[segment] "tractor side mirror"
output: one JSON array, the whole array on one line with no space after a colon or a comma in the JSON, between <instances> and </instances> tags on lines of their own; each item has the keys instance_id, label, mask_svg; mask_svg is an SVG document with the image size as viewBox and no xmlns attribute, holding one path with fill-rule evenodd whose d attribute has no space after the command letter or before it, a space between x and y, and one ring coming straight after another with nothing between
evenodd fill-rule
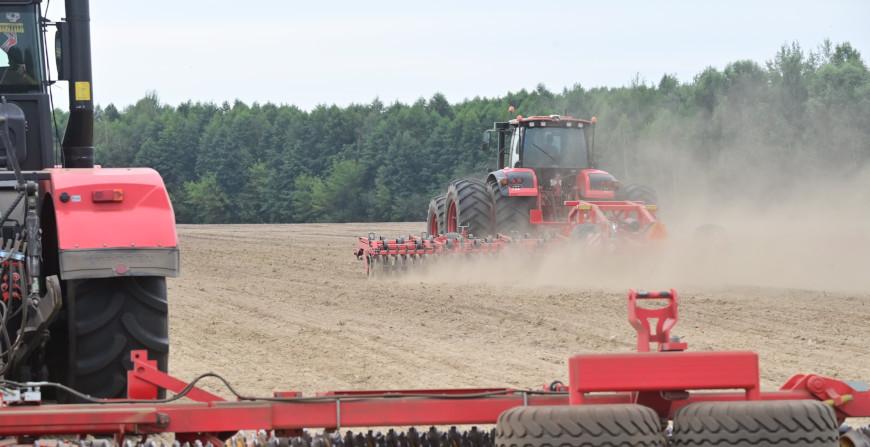
<instances>
[{"instance_id":1,"label":"tractor side mirror","mask_svg":"<svg viewBox=\"0 0 870 447\"><path fill-rule=\"evenodd\" d=\"M491 134L489 131L485 131L483 135L481 149L482 151L486 151L489 149L491 138Z\"/></svg>"},{"instance_id":2,"label":"tractor side mirror","mask_svg":"<svg viewBox=\"0 0 870 447\"><path fill-rule=\"evenodd\" d=\"M70 37L68 24L65 22L58 22L55 37L55 55L58 79L61 80L70 80L72 75L71 72L71 65L72 61L66 56L70 54Z\"/></svg>"}]
</instances>

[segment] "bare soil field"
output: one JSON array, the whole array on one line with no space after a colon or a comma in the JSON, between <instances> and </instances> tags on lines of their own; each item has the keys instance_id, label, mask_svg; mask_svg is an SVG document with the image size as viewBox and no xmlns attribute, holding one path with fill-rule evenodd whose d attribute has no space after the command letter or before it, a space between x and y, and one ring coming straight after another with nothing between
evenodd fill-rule
<instances>
[{"instance_id":1,"label":"bare soil field","mask_svg":"<svg viewBox=\"0 0 870 447\"><path fill-rule=\"evenodd\" d=\"M361 263L352 256L356 236L375 230L387 235L417 232L424 226L420 224L334 224L179 226L182 254L182 276L169 282L171 337L170 371L183 379L211 370L225 376L244 394L268 394L274 389L307 391L342 389L487 386L535 387L567 376L566 358L579 352L632 352L635 336L626 319L625 292L629 287L666 288L671 284L619 284L612 280L591 288L595 281L524 281L514 273L502 280L490 269L486 280L455 280L448 274L390 279L366 280ZM749 284L740 286L710 285L681 286L681 320L674 332L685 338L691 350L735 349L759 351L765 388L777 387L793 373L812 372L844 378L870 380L870 292L793 289Z\"/></svg>"}]
</instances>

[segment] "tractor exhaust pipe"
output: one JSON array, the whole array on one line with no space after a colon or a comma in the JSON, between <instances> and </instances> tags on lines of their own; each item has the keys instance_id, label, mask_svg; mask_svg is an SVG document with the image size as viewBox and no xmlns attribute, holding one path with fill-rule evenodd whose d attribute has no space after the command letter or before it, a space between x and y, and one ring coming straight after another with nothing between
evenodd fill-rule
<instances>
[{"instance_id":1,"label":"tractor exhaust pipe","mask_svg":"<svg viewBox=\"0 0 870 447\"><path fill-rule=\"evenodd\" d=\"M69 119L62 144L63 166L69 168L92 168L94 164L93 130L94 122L94 111L92 95L92 77L89 0L65 0L66 19L68 30L68 54L63 57L69 60L69 98L70 110Z\"/></svg>"}]
</instances>

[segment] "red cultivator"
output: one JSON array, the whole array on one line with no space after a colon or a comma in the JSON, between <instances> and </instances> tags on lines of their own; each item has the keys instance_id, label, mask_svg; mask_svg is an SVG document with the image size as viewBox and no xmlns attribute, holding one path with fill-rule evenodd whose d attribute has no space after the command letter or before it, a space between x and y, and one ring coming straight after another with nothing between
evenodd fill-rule
<instances>
[{"instance_id":1,"label":"red cultivator","mask_svg":"<svg viewBox=\"0 0 870 447\"><path fill-rule=\"evenodd\" d=\"M641 445L835 445L867 445L867 431L847 429L842 423L848 417L870 417L870 393L865 386L811 374L797 374L777 391L761 392L757 354L750 352L686 352L686 344L670 334L678 320L676 291L654 293L630 291L628 299L629 321L638 332L637 353L576 355L568 361L568 385L556 382L539 391L502 388L463 389L336 391L306 396L291 390L264 397L243 396L224 383L237 400L231 402L195 386L203 377L220 377L209 373L187 384L160 371L142 350L133 353L126 400L93 400L90 404L46 405L33 398L26 405L13 398L23 392L38 395L40 389L55 384L2 382L4 402L0 410L0 435L30 438L51 435L81 435L114 436L115 440L156 433L173 432L178 442L222 443L240 430L262 430L258 441L297 446L413 446L564 445L568 446ZM497 424L494 432L423 431L355 434L341 430L352 427L449 425L453 424ZM637 305L639 301L649 299L665 300L665 307L649 308ZM162 388L177 394L170 399L156 399ZM325 434L310 436L304 429L325 428Z\"/></svg>"},{"instance_id":2,"label":"red cultivator","mask_svg":"<svg viewBox=\"0 0 870 447\"><path fill-rule=\"evenodd\" d=\"M536 250L542 247L562 246L566 243L574 243L584 250L596 250L604 253L637 248L666 237L665 227L656 220L654 206L632 201L576 201L565 201L568 218L568 222L543 221L540 213L530 213L530 223L547 229L531 233L521 233L514 231L509 234L498 234L493 237L476 237L468 232L468 227L460 226L459 231L437 235L425 233L389 239L371 233L366 237L360 237L354 255L365 262L365 270L368 276L400 271L431 260L435 257L455 255L484 255L510 250Z\"/></svg>"}]
</instances>

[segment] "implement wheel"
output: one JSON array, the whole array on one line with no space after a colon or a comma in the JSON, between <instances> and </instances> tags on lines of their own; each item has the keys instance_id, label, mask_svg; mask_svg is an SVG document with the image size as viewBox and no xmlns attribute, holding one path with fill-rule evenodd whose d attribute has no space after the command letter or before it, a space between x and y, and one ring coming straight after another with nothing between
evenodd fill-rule
<instances>
[{"instance_id":1,"label":"implement wheel","mask_svg":"<svg viewBox=\"0 0 870 447\"><path fill-rule=\"evenodd\" d=\"M530 232L532 227L530 223L530 210L537 208L537 197L513 197L503 196L497 183L489 181L487 185L492 202L492 228L494 233L510 234L512 232L518 232L522 234Z\"/></svg>"},{"instance_id":2,"label":"implement wheel","mask_svg":"<svg viewBox=\"0 0 870 447\"><path fill-rule=\"evenodd\" d=\"M446 194L442 194L432 198L429 205L427 216L427 231L429 235L437 236L445 232L445 216Z\"/></svg>"},{"instance_id":3,"label":"implement wheel","mask_svg":"<svg viewBox=\"0 0 870 447\"><path fill-rule=\"evenodd\" d=\"M619 194L622 200L639 201L647 205L654 205L658 203L658 197L656 191L650 187L637 184L629 184L622 189Z\"/></svg>"},{"instance_id":4,"label":"implement wheel","mask_svg":"<svg viewBox=\"0 0 870 447\"><path fill-rule=\"evenodd\" d=\"M468 232L480 236L491 234L491 213L492 205L490 196L483 181L471 177L453 182L450 186L446 195L445 228L447 233L460 232L459 226L468 226Z\"/></svg>"},{"instance_id":5,"label":"implement wheel","mask_svg":"<svg viewBox=\"0 0 870 447\"><path fill-rule=\"evenodd\" d=\"M824 403L812 400L794 400L792 401L743 402L706 402L690 404L678 411L674 418L672 445L677 446L826 446L835 447L839 445L838 425L833 409Z\"/></svg>"},{"instance_id":6,"label":"implement wheel","mask_svg":"<svg viewBox=\"0 0 870 447\"><path fill-rule=\"evenodd\" d=\"M131 367L130 350L146 349L150 359L156 360L159 370L166 372L168 365L168 308L166 283L164 277L121 277L67 281L68 354L67 384L77 390L94 397L109 398L126 398L127 370Z\"/></svg>"},{"instance_id":7,"label":"implement wheel","mask_svg":"<svg viewBox=\"0 0 870 447\"><path fill-rule=\"evenodd\" d=\"M610 405L593 405L518 407L508 410L501 414L497 422L495 443L496 447L543 447L666 446L666 441L658 416L651 408L632 404L614 404Z\"/></svg>"}]
</instances>

